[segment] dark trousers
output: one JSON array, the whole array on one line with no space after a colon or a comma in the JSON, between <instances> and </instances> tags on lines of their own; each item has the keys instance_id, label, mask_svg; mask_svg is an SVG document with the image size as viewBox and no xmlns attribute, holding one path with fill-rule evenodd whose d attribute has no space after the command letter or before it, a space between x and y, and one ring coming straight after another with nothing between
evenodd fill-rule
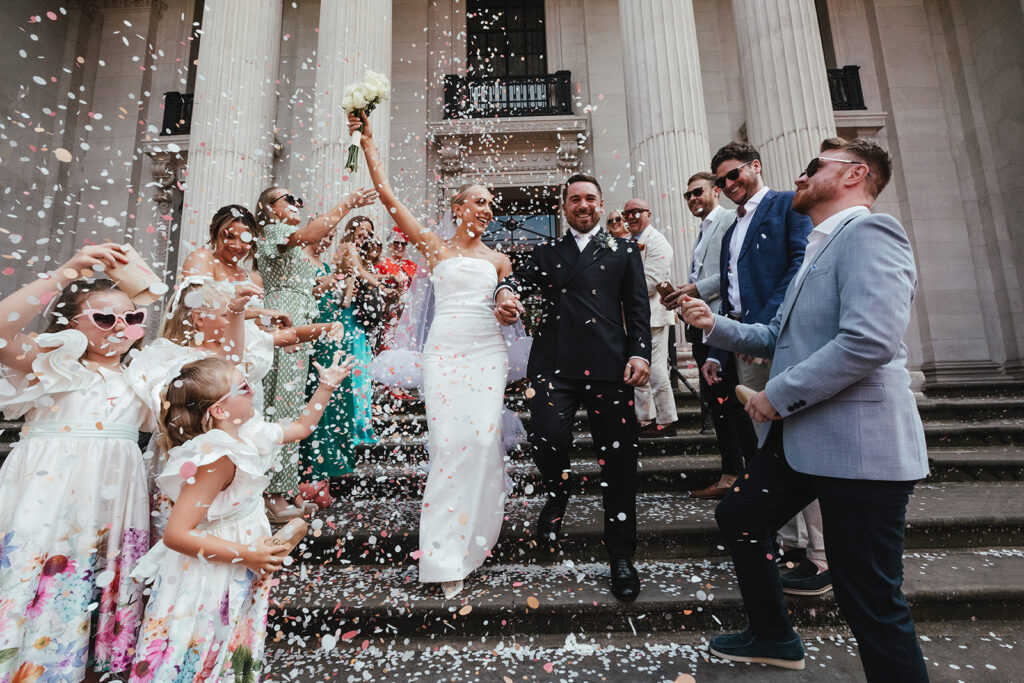
<instances>
[{"instance_id":1,"label":"dark trousers","mask_svg":"<svg viewBox=\"0 0 1024 683\"><path fill-rule=\"evenodd\" d=\"M757 446L757 437L750 418L735 395L735 389L738 383L735 356L730 352L719 372L722 382L709 386L700 372L699 388L701 401L709 408L720 452L723 474L737 476L743 471L744 464L752 458ZM710 349L699 339L693 340L691 336L692 353L698 369L706 362Z\"/></svg>"},{"instance_id":2,"label":"dark trousers","mask_svg":"<svg viewBox=\"0 0 1024 683\"><path fill-rule=\"evenodd\" d=\"M738 484L739 490L730 491L716 509L717 522L728 543L752 633L769 641L786 641L795 636L783 597L773 541L779 528L817 497L820 504L828 559L836 602L858 642L862 664L868 681L928 681L928 677L908 605L902 593L905 512L915 482L853 480L806 475L793 471L786 462L782 446L782 422L774 422L765 446L757 452Z\"/></svg>"},{"instance_id":3,"label":"dark trousers","mask_svg":"<svg viewBox=\"0 0 1024 683\"><path fill-rule=\"evenodd\" d=\"M581 405L586 409L597 455L601 469L604 513L604 543L610 556L632 557L636 548L636 506L638 439L632 387L620 382L596 382L573 380L534 378L531 385L536 392L530 401L531 417L530 438L533 458L544 480L549 495L568 496L572 431L575 413Z\"/></svg>"}]
</instances>

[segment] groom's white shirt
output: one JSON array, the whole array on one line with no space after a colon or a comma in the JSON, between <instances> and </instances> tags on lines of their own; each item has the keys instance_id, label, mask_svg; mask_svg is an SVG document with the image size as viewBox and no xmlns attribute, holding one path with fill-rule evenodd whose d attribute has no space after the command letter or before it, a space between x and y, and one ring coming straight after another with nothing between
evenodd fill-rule
<instances>
[{"instance_id":1,"label":"groom's white shirt","mask_svg":"<svg viewBox=\"0 0 1024 683\"><path fill-rule=\"evenodd\" d=\"M591 239L601 228L599 224L586 233L577 232L574 228L570 228L570 232L573 236L580 252L584 250Z\"/></svg>"}]
</instances>

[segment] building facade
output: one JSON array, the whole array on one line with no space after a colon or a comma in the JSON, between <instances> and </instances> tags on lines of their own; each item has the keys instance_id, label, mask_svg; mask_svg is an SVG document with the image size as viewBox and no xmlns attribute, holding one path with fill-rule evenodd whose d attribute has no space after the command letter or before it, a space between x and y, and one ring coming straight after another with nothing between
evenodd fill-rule
<instances>
[{"instance_id":1,"label":"building facade","mask_svg":"<svg viewBox=\"0 0 1024 683\"><path fill-rule=\"evenodd\" d=\"M340 104L344 89L368 68L390 76L393 98L372 117L396 192L427 223L437 220L450 194L466 180L492 185L501 205L491 239L517 249L560 232L557 185L577 169L595 174L603 184L607 211L634 196L651 201L654 223L675 246L675 275L685 274L696 227L681 198L689 176L708 167L713 150L732 139L746 139L761 149L768 185L786 190L826 136L871 136L891 150L896 161L893 180L875 208L899 217L914 243L920 278L908 340L912 367L929 382L979 383L1024 378L1024 308L1020 279L1024 266L1024 16L1018 0L510 0L75 0L56 10L37 0L4 2L0 178L4 198L0 290L7 294L37 271L66 258L86 240L129 240L171 279L189 245L205 242L208 220L219 206L233 202L253 207L260 190L275 183L303 196L314 211L325 210L353 189L370 184L363 169L349 176L343 168L349 138ZM379 231L391 227L375 208Z\"/></svg>"}]
</instances>

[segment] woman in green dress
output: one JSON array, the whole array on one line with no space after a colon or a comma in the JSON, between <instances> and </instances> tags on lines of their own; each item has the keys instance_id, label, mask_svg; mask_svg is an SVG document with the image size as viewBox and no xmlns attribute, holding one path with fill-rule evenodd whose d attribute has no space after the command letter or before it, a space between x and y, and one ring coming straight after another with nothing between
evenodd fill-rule
<instances>
[{"instance_id":1,"label":"woman in green dress","mask_svg":"<svg viewBox=\"0 0 1024 683\"><path fill-rule=\"evenodd\" d=\"M314 292L319 304L320 322L341 323L345 331L345 337L339 341L320 339L314 345L312 360L320 362L324 359L332 359L337 352L355 359L354 369L343 382L343 390L335 393L314 433L301 443L301 473L308 473L313 485L302 487L317 504L330 503L331 497L324 484L329 479L350 473L354 466L357 446L378 442L371 425L372 386L368 370L372 357L364 327L356 318L350 297L353 282L360 278L360 268L352 259L352 249L373 226L369 219L359 216L350 220L344 233L334 267L320 259L330 246L330 239L323 240L311 254L311 258L318 268L317 286ZM306 389L308 395L316 388L315 380L309 380Z\"/></svg>"},{"instance_id":2,"label":"woman in green dress","mask_svg":"<svg viewBox=\"0 0 1024 683\"><path fill-rule=\"evenodd\" d=\"M256 217L263 233L256 243L257 263L264 282L264 306L289 313L295 326L316 322L320 314L313 292L317 269L304 247L316 245L325 238L329 238L342 218L354 208L370 204L376 200L377 192L363 188L353 193L329 211L300 227L302 200L285 188L271 187L262 192L257 202ZM276 349L273 367L264 380L265 412L268 420L296 419L305 405L305 386L310 366L310 351L307 344L295 349ZM293 442L282 449L278 465L265 494L268 516L272 521L283 521L295 516L304 503L299 490L299 444Z\"/></svg>"}]
</instances>

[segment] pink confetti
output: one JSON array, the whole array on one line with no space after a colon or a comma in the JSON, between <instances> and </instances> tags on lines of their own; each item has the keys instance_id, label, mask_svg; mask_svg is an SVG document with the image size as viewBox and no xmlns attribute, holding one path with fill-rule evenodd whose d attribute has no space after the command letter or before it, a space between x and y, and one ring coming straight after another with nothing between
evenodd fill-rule
<instances>
[{"instance_id":1,"label":"pink confetti","mask_svg":"<svg viewBox=\"0 0 1024 683\"><path fill-rule=\"evenodd\" d=\"M179 471L179 475L184 479L188 479L193 477L197 473L198 469L195 463L190 461L187 461L182 464Z\"/></svg>"}]
</instances>

